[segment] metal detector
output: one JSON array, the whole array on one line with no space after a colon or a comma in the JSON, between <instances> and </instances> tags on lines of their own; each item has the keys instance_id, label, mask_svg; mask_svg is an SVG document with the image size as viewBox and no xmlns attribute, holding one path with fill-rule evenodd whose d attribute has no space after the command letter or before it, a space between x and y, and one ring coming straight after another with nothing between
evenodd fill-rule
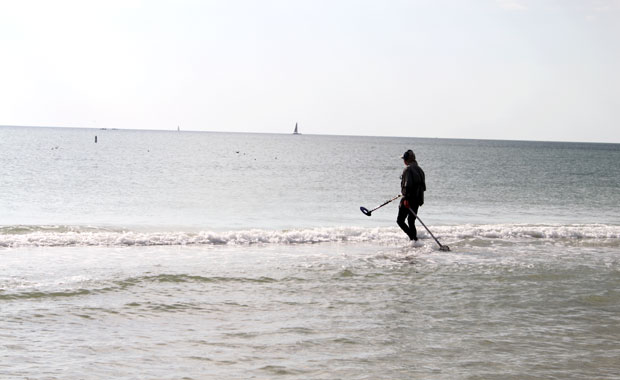
<instances>
[{"instance_id":1,"label":"metal detector","mask_svg":"<svg viewBox=\"0 0 620 380\"><path fill-rule=\"evenodd\" d=\"M407 208L417 220L420 222L433 238L439 246L439 251L450 251L450 248L446 245L442 245L429 229L424 223L411 208ZM378 209L399 198L403 196L400 194L393 198L370 210L364 207L360 207L360 209L366 216L371 216L372 212Z\"/></svg>"},{"instance_id":2,"label":"metal detector","mask_svg":"<svg viewBox=\"0 0 620 380\"><path fill-rule=\"evenodd\" d=\"M380 208L397 199L403 196L400 194L393 198L384 202L384 203L376 207L371 210L368 210L368 209L364 207L360 207L360 209L365 215L370 216L372 212Z\"/></svg>"}]
</instances>

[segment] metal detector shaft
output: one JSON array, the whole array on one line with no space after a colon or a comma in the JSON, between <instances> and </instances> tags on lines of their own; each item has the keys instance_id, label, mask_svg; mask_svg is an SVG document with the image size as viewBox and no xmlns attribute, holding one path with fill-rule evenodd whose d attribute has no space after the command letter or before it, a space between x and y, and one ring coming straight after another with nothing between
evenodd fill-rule
<instances>
[{"instance_id":1,"label":"metal detector shaft","mask_svg":"<svg viewBox=\"0 0 620 380\"><path fill-rule=\"evenodd\" d=\"M397 199L401 197L402 195L400 194L391 199L386 201L380 205L376 207L371 210L369 210L364 207L360 207L360 209L365 215L370 216L372 212L380 208Z\"/></svg>"},{"instance_id":2,"label":"metal detector shaft","mask_svg":"<svg viewBox=\"0 0 620 380\"><path fill-rule=\"evenodd\" d=\"M400 194L395 197L387 201L371 210L371 212L376 210L380 208L397 199L401 197L402 195Z\"/></svg>"},{"instance_id":3,"label":"metal detector shaft","mask_svg":"<svg viewBox=\"0 0 620 380\"><path fill-rule=\"evenodd\" d=\"M409 210L415 218L417 218L419 222L423 225L428 232L433 238L439 246L441 251L448 251L450 250L448 246L446 245L442 245L438 240L433 234L430 230L424 223L411 208L408 208Z\"/></svg>"}]
</instances>

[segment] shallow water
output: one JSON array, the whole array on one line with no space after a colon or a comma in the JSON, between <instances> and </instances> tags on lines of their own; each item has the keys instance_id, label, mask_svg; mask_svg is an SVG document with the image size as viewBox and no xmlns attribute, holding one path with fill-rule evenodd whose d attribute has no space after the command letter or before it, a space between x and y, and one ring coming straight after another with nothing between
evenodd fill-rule
<instances>
[{"instance_id":1,"label":"shallow water","mask_svg":"<svg viewBox=\"0 0 620 380\"><path fill-rule=\"evenodd\" d=\"M96 378L301 378L614 378L620 370L617 358L620 354L620 263L616 256L596 248L566 247L552 256L545 244L512 255L502 248L489 252L484 246L464 252L458 247L448 254L426 247L418 248L352 243L322 243L296 246L264 245L228 247L153 247L109 248L105 247L19 248L3 252L2 339L5 350L0 371L3 377Z\"/></svg>"},{"instance_id":2,"label":"shallow water","mask_svg":"<svg viewBox=\"0 0 620 380\"><path fill-rule=\"evenodd\" d=\"M620 186L619 145L510 142L455 140L263 135L0 128L0 191L0 379L244 379L248 378L317 379L607 379L620 378ZM427 175L429 191L420 215L450 252L441 252L429 233L418 227L423 247L412 247L395 224L396 206L392 203L368 218L359 212L359 205L371 207L398 192L399 154L413 146ZM92 139L94 132L100 136L96 147Z\"/></svg>"}]
</instances>

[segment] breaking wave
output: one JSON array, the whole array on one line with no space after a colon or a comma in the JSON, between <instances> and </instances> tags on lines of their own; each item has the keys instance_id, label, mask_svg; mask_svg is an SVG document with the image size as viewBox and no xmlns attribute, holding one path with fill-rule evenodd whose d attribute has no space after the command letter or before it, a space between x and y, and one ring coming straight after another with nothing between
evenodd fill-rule
<instances>
[{"instance_id":1,"label":"breaking wave","mask_svg":"<svg viewBox=\"0 0 620 380\"><path fill-rule=\"evenodd\" d=\"M337 227L282 230L268 230L256 229L236 231L166 232L146 232L85 226L20 226L0 226L0 247L68 247L91 246L162 246L185 245L241 245L264 244L308 244L332 242L369 242L383 244L402 244L406 237L397 227L379 227L375 228L353 227ZM523 240L546 241L572 241L620 245L620 226L599 224L569 225L540 225L499 224L495 225L476 225L432 226L432 232L445 243L468 240L519 241ZM428 233L418 226L418 234L421 239L432 239Z\"/></svg>"}]
</instances>

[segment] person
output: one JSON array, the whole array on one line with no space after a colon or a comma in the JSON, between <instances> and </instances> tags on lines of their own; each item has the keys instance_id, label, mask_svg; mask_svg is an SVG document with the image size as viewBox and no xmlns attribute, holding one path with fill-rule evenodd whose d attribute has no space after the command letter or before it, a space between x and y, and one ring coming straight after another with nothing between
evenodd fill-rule
<instances>
[{"instance_id":1,"label":"person","mask_svg":"<svg viewBox=\"0 0 620 380\"><path fill-rule=\"evenodd\" d=\"M418 165L415 154L412 150L407 150L401 158L402 158L406 167L401 176L401 190L402 198L399 207L397 219L397 223L400 227L409 237L413 241L417 241L417 231L415 225L415 216L408 210L410 209L417 214L419 207L423 205L424 201L424 191L426 190L425 179L425 173ZM406 219L408 223L404 223Z\"/></svg>"}]
</instances>

